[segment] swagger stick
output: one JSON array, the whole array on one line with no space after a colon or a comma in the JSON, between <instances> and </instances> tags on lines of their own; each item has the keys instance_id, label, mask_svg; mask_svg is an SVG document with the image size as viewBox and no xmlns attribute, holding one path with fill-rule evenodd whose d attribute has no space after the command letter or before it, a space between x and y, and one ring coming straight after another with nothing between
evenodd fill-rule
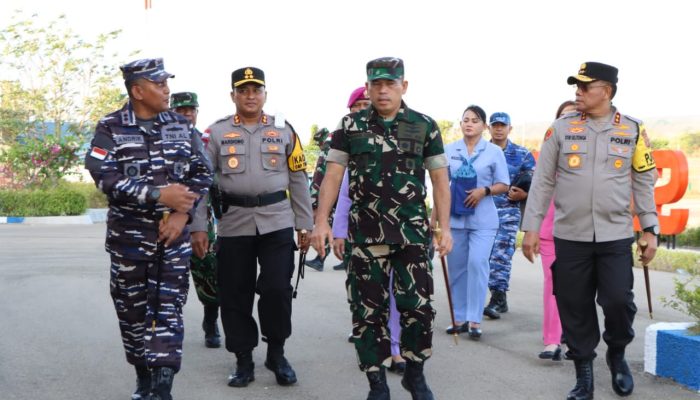
<instances>
[{"instance_id":1,"label":"swagger stick","mask_svg":"<svg viewBox=\"0 0 700 400\"><path fill-rule=\"evenodd\" d=\"M650 288L650 284L648 266L646 263L643 263L643 267L646 289L647 300L650 319L653 319L652 306ZM642 253L647 249L648 243L643 239L638 240L638 245Z\"/></svg>"},{"instance_id":2,"label":"swagger stick","mask_svg":"<svg viewBox=\"0 0 700 400\"><path fill-rule=\"evenodd\" d=\"M445 256L441 256L440 259L442 266L446 288L451 319L452 325L454 330L453 337L456 345L458 343L458 328L456 324L454 313L451 291L449 278L446 260ZM435 227L433 231L437 242L439 244L442 236L442 232L437 221Z\"/></svg>"}]
</instances>

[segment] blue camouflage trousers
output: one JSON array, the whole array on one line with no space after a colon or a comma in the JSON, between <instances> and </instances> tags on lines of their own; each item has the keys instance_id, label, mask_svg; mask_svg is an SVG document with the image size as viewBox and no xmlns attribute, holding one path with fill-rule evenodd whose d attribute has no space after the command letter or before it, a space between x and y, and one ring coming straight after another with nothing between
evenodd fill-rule
<instances>
[{"instance_id":1,"label":"blue camouflage trousers","mask_svg":"<svg viewBox=\"0 0 700 400\"><path fill-rule=\"evenodd\" d=\"M516 237L519 227L521 216L519 207L507 207L503 208L498 208L499 221L499 225L490 257L490 270L488 286L490 290L507 291L509 288L509 282L511 273L512 259L515 249Z\"/></svg>"},{"instance_id":2,"label":"blue camouflage trousers","mask_svg":"<svg viewBox=\"0 0 700 400\"><path fill-rule=\"evenodd\" d=\"M182 309L186 302L189 285L189 251L183 251L182 247L190 246L189 240L177 248L165 248L162 262L155 261L131 260L111 255L111 268L110 291L117 315L127 361L132 365L154 367L170 367L176 371L180 370L184 332Z\"/></svg>"}]
</instances>

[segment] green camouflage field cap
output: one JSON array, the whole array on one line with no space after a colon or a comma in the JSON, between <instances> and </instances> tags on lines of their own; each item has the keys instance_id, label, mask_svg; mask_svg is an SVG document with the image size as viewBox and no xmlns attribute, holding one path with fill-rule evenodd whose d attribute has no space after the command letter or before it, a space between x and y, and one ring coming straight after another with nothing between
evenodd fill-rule
<instances>
[{"instance_id":1,"label":"green camouflage field cap","mask_svg":"<svg viewBox=\"0 0 700 400\"><path fill-rule=\"evenodd\" d=\"M313 136L314 141L320 146L325 140L329 134L329 130L326 127L319 129Z\"/></svg>"},{"instance_id":2,"label":"green camouflage field cap","mask_svg":"<svg viewBox=\"0 0 700 400\"><path fill-rule=\"evenodd\" d=\"M171 109L175 109L179 107L199 107L198 101L197 94L193 92L179 92L171 95L170 106Z\"/></svg>"},{"instance_id":3,"label":"green camouflage field cap","mask_svg":"<svg viewBox=\"0 0 700 400\"><path fill-rule=\"evenodd\" d=\"M387 79L391 80L402 79L404 75L404 65L402 59L394 57L383 57L381 58L375 59L368 62L366 67L367 73L367 80L370 81L381 79Z\"/></svg>"}]
</instances>

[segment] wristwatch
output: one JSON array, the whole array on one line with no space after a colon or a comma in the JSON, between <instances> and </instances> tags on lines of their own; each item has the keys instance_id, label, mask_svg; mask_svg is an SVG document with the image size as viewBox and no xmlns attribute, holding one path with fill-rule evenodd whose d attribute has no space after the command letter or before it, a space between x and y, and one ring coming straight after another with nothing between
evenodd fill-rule
<instances>
[{"instance_id":1,"label":"wristwatch","mask_svg":"<svg viewBox=\"0 0 700 400\"><path fill-rule=\"evenodd\" d=\"M660 232L658 225L654 225L643 229L643 232L647 232L652 233L657 236L659 236Z\"/></svg>"},{"instance_id":2,"label":"wristwatch","mask_svg":"<svg viewBox=\"0 0 700 400\"><path fill-rule=\"evenodd\" d=\"M148 194L148 198L151 202L156 203L159 199L161 194L159 188L153 188Z\"/></svg>"},{"instance_id":3,"label":"wristwatch","mask_svg":"<svg viewBox=\"0 0 700 400\"><path fill-rule=\"evenodd\" d=\"M486 186L484 187L485 191L485 195L488 196L491 194L491 190L489 186Z\"/></svg>"}]
</instances>

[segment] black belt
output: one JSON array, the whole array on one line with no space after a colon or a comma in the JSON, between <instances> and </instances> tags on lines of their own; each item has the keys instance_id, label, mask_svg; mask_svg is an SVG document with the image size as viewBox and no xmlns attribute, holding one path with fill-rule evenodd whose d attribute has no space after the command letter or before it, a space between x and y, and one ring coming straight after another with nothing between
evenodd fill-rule
<instances>
[{"instance_id":1,"label":"black belt","mask_svg":"<svg viewBox=\"0 0 700 400\"><path fill-rule=\"evenodd\" d=\"M278 192L263 194L256 196L241 196L222 193L222 202L224 206L253 207L259 207L274 204L284 200L287 198L286 191L278 191Z\"/></svg>"}]
</instances>

